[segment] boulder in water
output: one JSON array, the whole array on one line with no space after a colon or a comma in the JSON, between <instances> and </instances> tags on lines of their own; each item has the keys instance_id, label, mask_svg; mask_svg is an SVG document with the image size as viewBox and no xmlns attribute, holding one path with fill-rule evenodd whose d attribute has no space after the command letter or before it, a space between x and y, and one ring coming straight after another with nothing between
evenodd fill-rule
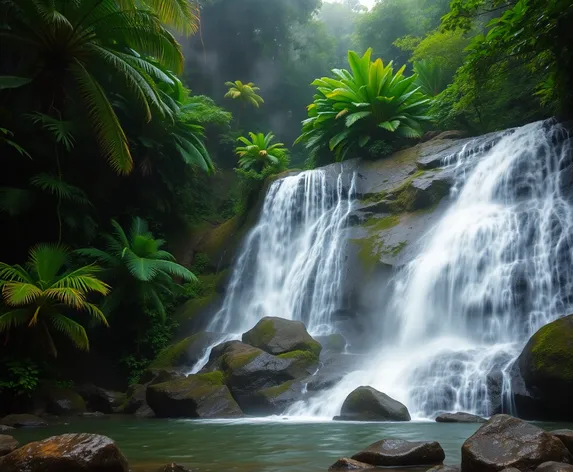
<instances>
[{"instance_id":1,"label":"boulder in water","mask_svg":"<svg viewBox=\"0 0 573 472\"><path fill-rule=\"evenodd\" d=\"M376 468L376 466L362 462L357 461L349 458L342 458L337 460L333 465L329 467L328 471L331 472L335 471L356 470L360 471L361 470L372 469Z\"/></svg>"},{"instance_id":2,"label":"boulder in water","mask_svg":"<svg viewBox=\"0 0 573 472\"><path fill-rule=\"evenodd\" d=\"M5 425L4 424L0 424L0 434L2 434L14 431L15 429L14 427Z\"/></svg>"},{"instance_id":3,"label":"boulder in water","mask_svg":"<svg viewBox=\"0 0 573 472\"><path fill-rule=\"evenodd\" d=\"M8 454L15 450L19 445L18 441L15 440L12 436L0 434L0 457Z\"/></svg>"},{"instance_id":4,"label":"boulder in water","mask_svg":"<svg viewBox=\"0 0 573 472\"><path fill-rule=\"evenodd\" d=\"M100 411L107 414L116 412L125 402L126 398L125 393L106 389L92 384L85 384L78 388L78 391L85 400L89 409L92 411Z\"/></svg>"},{"instance_id":5,"label":"boulder in water","mask_svg":"<svg viewBox=\"0 0 573 472\"><path fill-rule=\"evenodd\" d=\"M243 343L251 345L271 354L277 355L287 353L293 351L308 351L314 353L317 357L322 349L320 344L310 336L302 322L283 319L275 317L265 317L259 321L255 327L243 334L242 339Z\"/></svg>"},{"instance_id":6,"label":"boulder in water","mask_svg":"<svg viewBox=\"0 0 573 472\"><path fill-rule=\"evenodd\" d=\"M44 395L46 402L48 412L55 415L74 415L83 413L86 409L86 405L81 395L75 391L69 388L47 387L44 392Z\"/></svg>"},{"instance_id":7,"label":"boulder in water","mask_svg":"<svg viewBox=\"0 0 573 472\"><path fill-rule=\"evenodd\" d=\"M151 368L144 371L139 380L139 383L147 386L149 385L156 384L179 379L187 377L182 371L174 369Z\"/></svg>"},{"instance_id":8,"label":"boulder in water","mask_svg":"<svg viewBox=\"0 0 573 472\"><path fill-rule=\"evenodd\" d=\"M551 431L551 434L561 440L563 443L567 448L572 455L573 455L573 430L563 429L559 430Z\"/></svg>"},{"instance_id":9,"label":"boulder in water","mask_svg":"<svg viewBox=\"0 0 573 472\"><path fill-rule=\"evenodd\" d=\"M438 465L428 470L427 472L461 472L461 470L460 466L442 465Z\"/></svg>"},{"instance_id":10,"label":"boulder in water","mask_svg":"<svg viewBox=\"0 0 573 472\"><path fill-rule=\"evenodd\" d=\"M304 397L304 382L297 380L292 380L275 387L266 388L255 393L253 404L249 411L253 413L264 415L277 415L282 413L295 403Z\"/></svg>"},{"instance_id":11,"label":"boulder in water","mask_svg":"<svg viewBox=\"0 0 573 472\"><path fill-rule=\"evenodd\" d=\"M4 425L16 428L25 427L39 427L47 425L46 421L34 415L28 414L13 414L6 416L0 420L0 423Z\"/></svg>"},{"instance_id":12,"label":"boulder in water","mask_svg":"<svg viewBox=\"0 0 573 472\"><path fill-rule=\"evenodd\" d=\"M535 472L573 472L573 465L565 463L551 462L545 462L535 469Z\"/></svg>"},{"instance_id":13,"label":"boulder in water","mask_svg":"<svg viewBox=\"0 0 573 472\"><path fill-rule=\"evenodd\" d=\"M439 443L435 442L412 442L399 439L385 439L372 444L364 450L352 456L352 459L378 466L387 467L426 466L438 465L442 463L445 458L445 454Z\"/></svg>"},{"instance_id":14,"label":"boulder in water","mask_svg":"<svg viewBox=\"0 0 573 472\"><path fill-rule=\"evenodd\" d=\"M317 341L321 344L323 348L323 352L337 353L341 353L345 350L347 343L345 338L341 334L336 333L326 336L316 336L315 339Z\"/></svg>"},{"instance_id":15,"label":"boulder in water","mask_svg":"<svg viewBox=\"0 0 573 472\"><path fill-rule=\"evenodd\" d=\"M230 391L224 383L224 376L220 371L206 374L191 375L186 378L153 385L147 388L146 399L149 406L158 417L191 418L235 418L243 416L241 409L231 395Z\"/></svg>"},{"instance_id":16,"label":"boulder in water","mask_svg":"<svg viewBox=\"0 0 573 472\"><path fill-rule=\"evenodd\" d=\"M185 467L175 463L170 463L158 469L157 472L192 472L191 470Z\"/></svg>"},{"instance_id":17,"label":"boulder in water","mask_svg":"<svg viewBox=\"0 0 573 472\"><path fill-rule=\"evenodd\" d=\"M520 356L518 362L520 372L527 388L541 403L535 419L544 420L573 420L573 403L571 399L573 392L573 315L568 315L544 326L530 339Z\"/></svg>"},{"instance_id":18,"label":"boulder in water","mask_svg":"<svg viewBox=\"0 0 573 472\"><path fill-rule=\"evenodd\" d=\"M445 413L441 414L436 418L436 422L443 423L484 423L487 421L486 419L472 414L461 412L455 413Z\"/></svg>"},{"instance_id":19,"label":"boulder in water","mask_svg":"<svg viewBox=\"0 0 573 472\"><path fill-rule=\"evenodd\" d=\"M108 472L128 472L128 465L125 458L115 443L109 437L93 434L63 434L65 435L51 437L42 441L30 443L14 451L1 459L0 468L3 472Z\"/></svg>"},{"instance_id":20,"label":"boulder in water","mask_svg":"<svg viewBox=\"0 0 573 472\"><path fill-rule=\"evenodd\" d=\"M393 399L387 395L368 386L362 386L351 392L343 403L340 416L335 418L336 420L357 421L410 421L411 417L405 405Z\"/></svg>"},{"instance_id":21,"label":"boulder in water","mask_svg":"<svg viewBox=\"0 0 573 472\"><path fill-rule=\"evenodd\" d=\"M506 415L495 415L462 445L462 472L496 472L505 468L514 467L524 472L530 472L543 463L548 461L567 462L571 461L571 455L560 440L538 427L519 419Z\"/></svg>"}]
</instances>

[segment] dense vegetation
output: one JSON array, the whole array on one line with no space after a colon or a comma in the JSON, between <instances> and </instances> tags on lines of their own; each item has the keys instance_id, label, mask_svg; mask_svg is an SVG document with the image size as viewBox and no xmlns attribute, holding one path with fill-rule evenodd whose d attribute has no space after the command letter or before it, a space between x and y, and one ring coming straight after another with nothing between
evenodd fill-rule
<instances>
[{"instance_id":1,"label":"dense vegetation","mask_svg":"<svg viewBox=\"0 0 573 472\"><path fill-rule=\"evenodd\" d=\"M320 0L74 0L5 0L0 3L0 157L4 169L0 177L0 222L2 226L0 334L3 347L0 391L29 393L42 379L69 380L44 355L89 348L125 370L125 376L137 376L172 338L177 328L175 308L188 298L209 299L216 262L194 252L193 237L234 217L245 217L267 177L291 167L310 166L360 155L377 159L420 138L427 130L460 129L475 134L522 124L556 114L565 118L572 109L573 4L566 0L380 0L370 12L356 0L320 4Z\"/></svg>"}]
</instances>

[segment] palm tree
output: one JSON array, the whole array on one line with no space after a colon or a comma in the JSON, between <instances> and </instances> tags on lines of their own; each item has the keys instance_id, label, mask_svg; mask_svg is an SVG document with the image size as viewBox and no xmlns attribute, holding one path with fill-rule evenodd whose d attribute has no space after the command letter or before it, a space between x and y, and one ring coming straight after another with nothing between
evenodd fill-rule
<instances>
[{"instance_id":1,"label":"palm tree","mask_svg":"<svg viewBox=\"0 0 573 472\"><path fill-rule=\"evenodd\" d=\"M258 109L264 102L263 98L256 93L261 89L255 86L255 84L251 82L244 84L238 80L234 82L226 82L225 84L229 89L224 98L230 98L241 102L245 105L249 104Z\"/></svg>"},{"instance_id":2,"label":"palm tree","mask_svg":"<svg viewBox=\"0 0 573 472\"><path fill-rule=\"evenodd\" d=\"M239 162L239 167L246 170L253 169L260 171L267 166L274 166L278 172L285 169L286 165L286 154L287 150L283 143L279 143L271 144L275 137L270 131L266 136L262 133L256 133L249 132L250 139L245 137L239 137L238 141L245 145L240 146L235 149L236 154L240 157Z\"/></svg>"},{"instance_id":3,"label":"palm tree","mask_svg":"<svg viewBox=\"0 0 573 472\"><path fill-rule=\"evenodd\" d=\"M56 330L66 336L80 349L89 350L89 341L84 327L69 316L70 312L85 312L95 321L108 325L106 318L100 309L92 303L88 302L88 294L93 293L107 295L110 287L95 276L99 269L96 265L83 266L76 269L69 269L69 252L65 247L40 244L30 250L29 261L23 266L0 263L0 284L3 301L10 309L0 316L0 333L25 325L31 329L39 329L47 341L51 354L56 358L57 352L51 331Z\"/></svg>"},{"instance_id":4,"label":"palm tree","mask_svg":"<svg viewBox=\"0 0 573 472\"><path fill-rule=\"evenodd\" d=\"M198 280L192 272L175 262L174 256L161 248L165 242L159 239L155 239L149 230L147 224L143 219L135 217L128 235L117 221L111 220L114 232L103 236L106 243L105 250L94 248L81 249L76 252L80 255L95 259L106 269L104 276L113 281L114 289L104 302L102 306L104 312L109 313L119 306L123 302L132 301L146 308L150 304L164 319L166 311L160 295L164 293L172 293L173 287L173 276L188 281Z\"/></svg>"},{"instance_id":5,"label":"palm tree","mask_svg":"<svg viewBox=\"0 0 573 472\"><path fill-rule=\"evenodd\" d=\"M86 114L103 154L117 173L126 174L132 170L133 164L127 138L112 105L109 90L113 90L130 98L145 120L150 121L153 113L164 115L167 111L155 82L164 76L163 71L145 58L151 57L164 67L178 73L183 69L183 57L180 46L170 32L162 26L162 19L191 32L198 22L192 22L193 7L185 7L187 0L84 0L80 1L58 0L4 0L3 4L7 17L0 27L4 64L13 64L10 77L20 79L16 86L10 81L14 90L26 92L26 97L37 97L42 111L63 116L71 109L78 106ZM135 5L143 3L156 9L138 9Z\"/></svg>"}]
</instances>

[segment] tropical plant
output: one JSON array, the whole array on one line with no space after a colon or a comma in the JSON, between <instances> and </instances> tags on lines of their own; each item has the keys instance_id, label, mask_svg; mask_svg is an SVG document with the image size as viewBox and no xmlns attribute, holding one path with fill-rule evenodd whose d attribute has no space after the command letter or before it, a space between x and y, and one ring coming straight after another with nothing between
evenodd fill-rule
<instances>
[{"instance_id":1,"label":"tropical plant","mask_svg":"<svg viewBox=\"0 0 573 472\"><path fill-rule=\"evenodd\" d=\"M337 160L343 160L350 151L357 151L371 142L388 139L395 135L407 138L416 138L423 135L422 123L431 120L428 110L432 101L420 91L420 87L416 86L417 74L406 78L403 74L406 66L394 73L391 61L385 67L381 59L371 62L372 50L368 49L362 57L352 51L347 54L351 72L344 69L336 69L332 71L336 78L323 77L312 82L318 91L308 109L309 118L303 121L302 135L295 142L304 142L311 152L316 153L328 149L333 152Z\"/></svg>"},{"instance_id":2,"label":"tropical plant","mask_svg":"<svg viewBox=\"0 0 573 472\"><path fill-rule=\"evenodd\" d=\"M417 76L415 83L426 96L435 97L441 93L447 86L449 81L443 68L435 62L428 60L423 60L413 63L413 69Z\"/></svg>"},{"instance_id":3,"label":"tropical plant","mask_svg":"<svg viewBox=\"0 0 573 472\"><path fill-rule=\"evenodd\" d=\"M196 280L195 275L190 271L176 262L174 256L161 248L166 242L155 238L149 230L148 225L142 218L134 217L129 234L125 232L121 225L113 219L111 223L114 229L114 233L102 235L106 243L105 249L91 248L76 250L77 254L94 259L104 267L103 278L113 283L113 289L102 305L102 309L106 314L110 313L122 303L136 303L144 308L153 307L165 319L166 313L165 306L161 298L162 294L172 294L174 289L173 276L188 281Z\"/></svg>"},{"instance_id":4,"label":"tropical plant","mask_svg":"<svg viewBox=\"0 0 573 472\"><path fill-rule=\"evenodd\" d=\"M285 169L288 163L287 150L283 143L273 143L275 136L270 132L267 134L249 132L249 138L245 137L239 137L238 141L244 145L236 147L235 151L239 158L239 168L247 170L251 169L259 171L266 167L273 167L277 172Z\"/></svg>"},{"instance_id":5,"label":"tropical plant","mask_svg":"<svg viewBox=\"0 0 573 472\"><path fill-rule=\"evenodd\" d=\"M30 250L29 259L24 266L0 263L0 285L2 292L2 299L9 310L0 316L0 333L25 325L29 328L38 330L46 341L51 354L57 357L57 351L51 331L57 331L67 337L80 349L89 350L89 341L84 327L68 315L73 312L86 312L94 321L107 325L106 317L96 305L88 301L88 296L93 293L107 296L110 287L96 276L100 268L94 265L89 265L77 268L70 268L70 251L64 247L45 244L40 244Z\"/></svg>"},{"instance_id":6,"label":"tropical plant","mask_svg":"<svg viewBox=\"0 0 573 472\"><path fill-rule=\"evenodd\" d=\"M0 27L0 35L4 44L5 64L13 64L10 74L21 79L20 86L27 91L30 98L39 101L35 108L65 117L72 110L80 109L88 117L103 154L116 172L124 174L131 171L133 164L127 138L114 109L109 92L109 83L116 84L114 90L129 97L147 122L151 120L152 112L163 116L167 111L155 81L165 79L165 72L155 64L179 73L182 69L183 58L179 44L161 23L161 18L170 19L181 27L184 22L177 14L175 6L187 3L180 0L148 0L143 3L155 6L156 10L136 8L134 0L85 0L81 1L55 0L4 0L3 5L8 16ZM144 57L154 57L153 63Z\"/></svg>"},{"instance_id":7,"label":"tropical plant","mask_svg":"<svg viewBox=\"0 0 573 472\"><path fill-rule=\"evenodd\" d=\"M244 84L238 80L234 82L226 82L225 84L229 89L224 98L229 98L241 102L245 105L251 105L258 109L264 102L263 98L256 93L261 89L255 86L255 84L251 82Z\"/></svg>"}]
</instances>

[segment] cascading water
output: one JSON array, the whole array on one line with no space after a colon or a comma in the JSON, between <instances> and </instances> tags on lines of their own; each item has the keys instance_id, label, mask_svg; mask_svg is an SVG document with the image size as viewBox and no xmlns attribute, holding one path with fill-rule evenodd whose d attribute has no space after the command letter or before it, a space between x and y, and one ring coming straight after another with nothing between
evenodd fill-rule
<instances>
[{"instance_id":1,"label":"cascading water","mask_svg":"<svg viewBox=\"0 0 573 472\"><path fill-rule=\"evenodd\" d=\"M565 131L557 125L546 122L531 124L507 134L489 151L463 152L448 161L455 174L454 203L434 229L425 236L425 243L419 255L396 276L392 299L380 320L380 349L363 371L351 373L331 390L305 403L297 403L286 414L329 417L337 415L347 394L360 385L370 385L405 403L415 418L430 418L443 411L465 411L483 415L492 414L492 399L508 390L507 371L531 335L543 325L573 310L573 203L565 197L563 180L572 167L571 140L564 137Z\"/></svg>"},{"instance_id":2,"label":"cascading water","mask_svg":"<svg viewBox=\"0 0 573 472\"><path fill-rule=\"evenodd\" d=\"M352 208L352 200L355 178L351 178L350 187L343 185L343 172L339 174L334 185L324 170L313 170L286 177L273 183L266 196L259 222L247 237L234 268L224 303L207 328L210 332L225 333L214 345L224 340L239 339L242 333L250 329L263 317L274 316L292 320L303 321L312 335L329 335L337 330L330 317L340 307L341 295L343 246L346 242L342 232ZM191 372L197 372L207 360L210 350L209 348Z\"/></svg>"}]
</instances>

